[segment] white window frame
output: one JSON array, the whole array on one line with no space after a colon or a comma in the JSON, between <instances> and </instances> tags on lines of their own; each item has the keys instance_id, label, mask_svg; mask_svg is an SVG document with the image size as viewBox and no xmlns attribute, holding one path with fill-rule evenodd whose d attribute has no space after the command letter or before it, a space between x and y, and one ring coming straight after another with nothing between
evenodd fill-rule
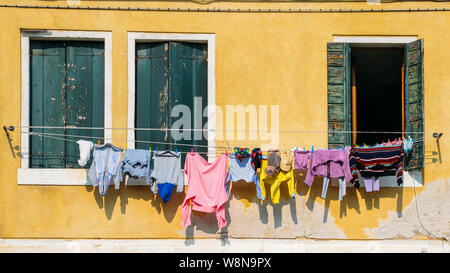
<instances>
[{"instance_id":1,"label":"white window frame","mask_svg":"<svg viewBox=\"0 0 450 273\"><path fill-rule=\"evenodd\" d=\"M401 47L403 48L405 44L418 40L418 36L353 36L333 35L333 42L348 43L354 46L386 47ZM423 187L423 175L422 171L415 170L413 171L403 171L403 183L399 186L404 188L417 187ZM399 187L396 181L396 176L386 176L384 177L380 177L380 187ZM365 188L364 182L364 178L360 176L360 186ZM337 181L333 181L331 185L335 186L339 185Z\"/></svg>"},{"instance_id":2,"label":"white window frame","mask_svg":"<svg viewBox=\"0 0 450 273\"><path fill-rule=\"evenodd\" d=\"M208 100L207 105L212 107L208 107L208 161L213 162L216 156L215 141L215 132L213 131L216 127L216 122L214 118L209 118L210 117L215 117L215 89L215 34L199 34L177 33L159 33L137 32L128 32L128 97L127 136L127 147L131 149L135 149L135 130L135 98L136 90L135 86L136 44L138 42L160 42L172 41L187 42L206 43L207 45L208 56L207 71L207 90ZM126 177L126 181L127 185L144 185L147 183L142 179L135 179Z\"/></svg>"},{"instance_id":3,"label":"white window frame","mask_svg":"<svg viewBox=\"0 0 450 273\"><path fill-rule=\"evenodd\" d=\"M208 103L207 101L208 108L208 161L213 162L216 156L215 141L215 134L216 122L214 118L209 118L210 117L215 117L215 34L159 33L137 32L128 32L128 95L127 140L127 147L131 149L135 149L135 130L135 97L136 89L135 87L136 43L141 42L164 42L173 41L186 42L207 43L208 59L207 68L207 89ZM129 178L126 183L132 185L141 185L146 183L143 179L135 179Z\"/></svg>"},{"instance_id":4,"label":"white window frame","mask_svg":"<svg viewBox=\"0 0 450 273\"><path fill-rule=\"evenodd\" d=\"M88 31L70 31L48 30L35 30L21 29L21 125L23 134L21 134L21 166L18 170L18 185L88 185L86 177L87 173L87 169L76 169L62 168L58 169L36 168L29 168L29 128L24 128L30 125L29 115L30 107L30 56L29 52L30 46L30 40L62 40L67 41L71 40L82 41L104 41L104 47L105 67L104 78L105 82L104 86L105 90L104 107L105 111L104 116L104 128L112 128L112 32ZM104 143L111 142L112 134L112 129L104 129Z\"/></svg>"}]
</instances>

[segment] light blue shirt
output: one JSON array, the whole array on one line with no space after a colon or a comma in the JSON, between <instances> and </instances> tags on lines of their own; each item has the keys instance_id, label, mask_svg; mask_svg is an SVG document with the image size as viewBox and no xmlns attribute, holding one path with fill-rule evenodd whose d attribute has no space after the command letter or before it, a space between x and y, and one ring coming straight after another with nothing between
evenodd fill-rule
<instances>
[{"instance_id":1,"label":"light blue shirt","mask_svg":"<svg viewBox=\"0 0 450 273\"><path fill-rule=\"evenodd\" d=\"M265 200L261 193L260 182L259 184L259 179L254 169L251 164L251 158L249 157L244 158L241 160L237 159L233 154L229 158L229 171L226 183L227 193L228 191L228 183L231 179L234 182L241 180L245 181L249 183L252 182L256 184L257 196L260 199Z\"/></svg>"}]
</instances>

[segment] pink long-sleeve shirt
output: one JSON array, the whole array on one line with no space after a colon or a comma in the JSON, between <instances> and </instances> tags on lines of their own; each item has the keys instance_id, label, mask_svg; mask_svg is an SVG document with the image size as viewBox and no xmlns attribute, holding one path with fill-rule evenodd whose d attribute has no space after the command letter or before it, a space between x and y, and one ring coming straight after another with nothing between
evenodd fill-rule
<instances>
[{"instance_id":1,"label":"pink long-sleeve shirt","mask_svg":"<svg viewBox=\"0 0 450 273\"><path fill-rule=\"evenodd\" d=\"M185 172L187 176L188 182L187 194L182 205L182 220L181 225L185 227L191 224L191 203L192 205L192 210L200 211L209 213L216 212L216 216L219 228L225 227L227 223L225 216L225 204L228 200L228 195L225 187L228 165L228 154L221 154L212 164L208 162L197 153L191 153L193 152L187 154L185 162Z\"/></svg>"},{"instance_id":2,"label":"pink long-sleeve shirt","mask_svg":"<svg viewBox=\"0 0 450 273\"><path fill-rule=\"evenodd\" d=\"M304 183L311 187L313 182L314 176L323 176L331 178L335 178L344 177L348 183L352 178L349 162L349 151L346 147L345 151L340 149L326 150L318 150L311 153L310 161L306 177Z\"/></svg>"}]
</instances>

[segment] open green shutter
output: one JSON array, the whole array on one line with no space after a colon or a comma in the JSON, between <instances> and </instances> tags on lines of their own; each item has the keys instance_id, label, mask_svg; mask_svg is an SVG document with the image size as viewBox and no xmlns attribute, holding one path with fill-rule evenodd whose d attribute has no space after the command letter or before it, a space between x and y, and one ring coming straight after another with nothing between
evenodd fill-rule
<instances>
[{"instance_id":1,"label":"open green shutter","mask_svg":"<svg viewBox=\"0 0 450 273\"><path fill-rule=\"evenodd\" d=\"M351 145L351 133L343 133L343 131L351 131L351 94L350 90L351 86L350 51L350 45L346 43L327 43L327 80L328 124L328 148L334 148L341 145Z\"/></svg>"},{"instance_id":2,"label":"open green shutter","mask_svg":"<svg viewBox=\"0 0 450 273\"><path fill-rule=\"evenodd\" d=\"M424 76L423 63L423 39L420 39L405 45L405 132L424 132L424 87L423 80ZM405 161L405 170L421 169L424 165L424 145L423 141L415 141L412 150L406 154ZM414 140L422 138L424 134L405 133L405 137L411 136Z\"/></svg>"}]
</instances>

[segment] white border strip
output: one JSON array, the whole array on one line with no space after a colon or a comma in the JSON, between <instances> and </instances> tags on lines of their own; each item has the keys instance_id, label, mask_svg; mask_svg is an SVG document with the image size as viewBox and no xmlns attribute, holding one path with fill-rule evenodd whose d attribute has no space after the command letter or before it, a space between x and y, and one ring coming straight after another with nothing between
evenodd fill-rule
<instances>
[{"instance_id":1,"label":"white border strip","mask_svg":"<svg viewBox=\"0 0 450 273\"><path fill-rule=\"evenodd\" d=\"M195 42L200 42L207 43L208 49L208 69L207 74L208 84L208 106L215 106L215 34L184 34L162 33L128 32L128 107L127 128L134 128L135 120L135 72L135 48L136 42L176 41ZM214 148L215 144L215 134L213 130L216 128L215 113L215 107L208 107L208 117L215 117L208 120L208 146L214 146L208 148L208 161L212 163L215 159L216 148ZM133 149L135 148L135 144L133 140L135 139L135 134L133 129L127 130L128 148Z\"/></svg>"},{"instance_id":2,"label":"white border strip","mask_svg":"<svg viewBox=\"0 0 450 273\"><path fill-rule=\"evenodd\" d=\"M290 239L242 239L236 238L214 239L196 239L74 239L0 239L0 253L13 252L43 252L54 253L67 252L73 253L88 252L114 252L131 253L136 252L167 253L178 253L182 252L197 253L271 253L359 253L363 252L378 253L450 253L450 246L448 242L441 240L338 240Z\"/></svg>"},{"instance_id":3,"label":"white border strip","mask_svg":"<svg viewBox=\"0 0 450 273\"><path fill-rule=\"evenodd\" d=\"M403 44L412 42L418 39L417 36L343 36L335 35L333 38L333 42L352 43L360 43L381 44Z\"/></svg>"},{"instance_id":4,"label":"white border strip","mask_svg":"<svg viewBox=\"0 0 450 273\"><path fill-rule=\"evenodd\" d=\"M112 32L82 31L67 31L45 30L29 30L23 29L21 32L21 86L21 127L30 125L29 115L30 93L30 86L29 68L30 56L29 52L30 44L30 39L49 40L70 40L93 41L104 41L105 55L105 71L104 75L105 101L104 127L108 128L112 127ZM21 134L21 166L22 172L19 168L19 173L23 173L23 170L29 168L29 139L28 134ZM42 171L37 173L33 171L34 174L45 174L45 177L31 177L27 175L18 175L18 184L26 184L29 182L21 180L21 178L32 179L32 181L39 181L50 178L55 170L51 169L37 169ZM110 142L112 137L112 129L104 129L105 142ZM20 130L25 133L30 132L26 127ZM65 185L73 185L70 178Z\"/></svg>"}]
</instances>

